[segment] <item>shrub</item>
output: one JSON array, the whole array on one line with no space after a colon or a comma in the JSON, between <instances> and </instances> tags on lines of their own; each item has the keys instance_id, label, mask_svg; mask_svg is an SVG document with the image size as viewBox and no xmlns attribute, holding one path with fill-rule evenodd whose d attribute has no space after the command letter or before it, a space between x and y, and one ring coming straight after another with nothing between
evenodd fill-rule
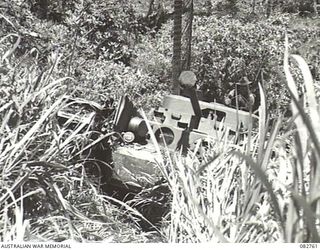
<instances>
[{"instance_id":1,"label":"shrub","mask_svg":"<svg viewBox=\"0 0 320 250\"><path fill-rule=\"evenodd\" d=\"M163 83L168 83L170 82L172 54L172 42L171 31L173 23L170 21L162 26L162 27L156 34L151 31L142 38L140 42L136 47L136 55L133 60L132 67L138 68L142 70L142 72L148 73L156 77Z\"/></svg>"},{"instance_id":2,"label":"shrub","mask_svg":"<svg viewBox=\"0 0 320 250\"><path fill-rule=\"evenodd\" d=\"M100 61L95 60L85 61L79 60L76 67L77 69L76 73L79 73L78 80L80 84L75 88L76 92L73 94L102 103L110 97L118 101L122 95L127 94L133 101L134 99L136 107L142 107L146 110L148 110L152 107L159 105L163 94L168 91L168 85L159 82L159 80L154 76L145 72L140 69L129 67L121 63L115 63L111 61L102 60Z\"/></svg>"},{"instance_id":3,"label":"shrub","mask_svg":"<svg viewBox=\"0 0 320 250\"><path fill-rule=\"evenodd\" d=\"M234 84L240 81L243 76L246 76L249 80L253 82L252 91L256 93L257 87L257 81L260 77L262 67L265 72L265 76L269 78L279 65L279 52L282 45L284 31L284 27L273 25L266 21L255 23L245 23L239 20L231 20L225 16L218 19L214 17L195 19L194 42L194 61L193 66L198 75L199 82L201 83L201 88L207 96L212 100L216 100L219 102L224 102L224 98L230 91L234 89Z\"/></svg>"},{"instance_id":4,"label":"shrub","mask_svg":"<svg viewBox=\"0 0 320 250\"><path fill-rule=\"evenodd\" d=\"M311 13L314 12L313 4L313 0L307 0L303 1L295 0L288 0L283 2L281 7L284 12L289 12L294 13L301 12L299 13L304 14L307 12Z\"/></svg>"}]
</instances>

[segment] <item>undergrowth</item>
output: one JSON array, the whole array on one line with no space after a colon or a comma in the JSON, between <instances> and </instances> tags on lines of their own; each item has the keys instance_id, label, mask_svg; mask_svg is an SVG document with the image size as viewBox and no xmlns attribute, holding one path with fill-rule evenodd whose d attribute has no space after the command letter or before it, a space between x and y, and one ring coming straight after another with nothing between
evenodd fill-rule
<instances>
[{"instance_id":1,"label":"undergrowth","mask_svg":"<svg viewBox=\"0 0 320 250\"><path fill-rule=\"evenodd\" d=\"M79 242L101 241L108 242L150 242L150 234L142 232L137 223L136 215L126 209L122 209L101 193L98 179L90 178L84 165L85 158L71 161L76 153L80 152L87 146L95 142L92 138L94 116L91 112L87 119L88 123L81 124L72 129L59 124L56 114L68 105L66 102L68 85L73 79L66 77L58 78L59 55L52 55L50 62L45 70L40 71L36 60L32 61L27 53L23 58L15 58L14 53L20 39L18 35L13 34L1 39L1 49L8 49L1 56L1 65L2 69L0 81L0 93L1 97L0 114L0 168L1 172L0 181L1 185L0 198L0 241L58 241L73 240ZM10 48L6 47L5 40L11 36L16 39L16 44ZM96 140L107 139L107 135L100 134ZM71 117L66 124L71 124L76 117ZM78 110L78 115L83 115L83 110ZM22 60L29 60L27 64Z\"/></svg>"}]
</instances>

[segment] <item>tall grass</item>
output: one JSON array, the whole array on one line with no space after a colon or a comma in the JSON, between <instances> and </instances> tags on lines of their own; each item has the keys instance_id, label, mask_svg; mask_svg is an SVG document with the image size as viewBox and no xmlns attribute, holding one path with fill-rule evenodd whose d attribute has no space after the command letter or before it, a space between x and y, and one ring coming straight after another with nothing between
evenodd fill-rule
<instances>
[{"instance_id":1,"label":"tall grass","mask_svg":"<svg viewBox=\"0 0 320 250\"><path fill-rule=\"evenodd\" d=\"M108 139L108 134L99 134L92 139L92 133L98 134L93 129L94 113L90 113L86 122L80 123L72 129L67 125L60 125L56 115L58 111L71 106L66 103L67 96L72 94L69 90L74 83L72 79L64 76L63 70L59 64L60 56L54 53L48 60L48 64L43 67L38 66L37 50L33 50L16 59L15 53L20 41L19 36L12 34L0 40L1 61L0 84L0 186L0 241L60 241L71 240L81 242L95 241L114 242L145 242L150 241L150 234L142 233L137 223L138 214L111 204L110 200L105 197L99 189L98 181L90 177L84 164L87 159L86 153L88 149L103 140ZM66 124L72 124L77 116L84 116L84 109L73 110L75 116L70 117ZM10 36L18 38L12 47L5 41Z\"/></svg>"},{"instance_id":2,"label":"tall grass","mask_svg":"<svg viewBox=\"0 0 320 250\"><path fill-rule=\"evenodd\" d=\"M225 136L222 140L212 141L202 155L204 160L200 161L194 157L192 151L185 157L177 153L172 159L172 166L169 162L164 169L168 169L169 182L172 194L172 204L170 218L166 232L170 242L275 242L281 240L280 226L277 221L277 215L273 213L273 209L268 200L268 193L263 189L263 185L250 169L247 163L234 152L239 152L244 155L247 151L247 136L243 139L242 143L234 144L233 140L228 140ZM254 134L251 142L253 146L257 143L258 135Z\"/></svg>"},{"instance_id":3,"label":"tall grass","mask_svg":"<svg viewBox=\"0 0 320 250\"><path fill-rule=\"evenodd\" d=\"M288 224L288 231L293 232L292 224L297 223L298 233L288 234L288 239L292 241L307 241L318 242L320 241L317 215L319 214L319 204L318 200L319 182L319 173L320 139L319 135L320 131L319 125L320 119L319 107L315 97L315 93L313 79L307 64L299 55L291 55L291 57L298 65L303 76L304 82L303 96L304 101L300 103L298 92L292 76L289 69L289 60L288 45L286 47L284 62L284 67L289 91L292 98L292 109L295 120L296 130L294 134L294 142L295 164L293 165L294 179L292 193L293 203L291 203L289 208L291 221ZM286 44L288 43L286 39Z\"/></svg>"}]
</instances>

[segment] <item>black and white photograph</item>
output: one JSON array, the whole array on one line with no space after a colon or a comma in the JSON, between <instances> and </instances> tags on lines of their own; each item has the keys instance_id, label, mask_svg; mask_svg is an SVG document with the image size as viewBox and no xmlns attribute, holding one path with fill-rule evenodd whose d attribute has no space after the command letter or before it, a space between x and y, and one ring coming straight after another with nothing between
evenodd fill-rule
<instances>
[{"instance_id":1,"label":"black and white photograph","mask_svg":"<svg viewBox=\"0 0 320 250\"><path fill-rule=\"evenodd\" d=\"M190 243L214 247L251 245L241 243L261 243L256 245L292 243L295 248L318 248L320 238L320 0L0 0L0 249L72 249L92 246L98 249L130 243L124 246L164 247L197 246Z\"/></svg>"}]
</instances>

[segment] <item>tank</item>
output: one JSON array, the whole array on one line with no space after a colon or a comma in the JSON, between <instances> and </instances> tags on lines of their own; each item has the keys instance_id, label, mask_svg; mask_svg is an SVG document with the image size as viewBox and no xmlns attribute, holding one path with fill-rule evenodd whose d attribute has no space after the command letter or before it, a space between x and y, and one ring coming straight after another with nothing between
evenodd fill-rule
<instances>
[{"instance_id":1,"label":"tank","mask_svg":"<svg viewBox=\"0 0 320 250\"><path fill-rule=\"evenodd\" d=\"M128 96L121 97L116 108L111 108L111 101L107 101L104 107L92 102L88 102L84 100L68 100L67 102L85 106L91 111L81 116L77 116L71 111L62 110L58 112L58 119L62 125L67 123L69 127L77 128L81 123L84 128L92 122L92 117L95 117L94 128L103 133L112 129L116 136L108 137L108 143L104 140L83 151L91 154L89 158L97 160L99 167L98 174L105 183L114 190L126 190L125 193L131 192L136 193L144 188L153 186L160 181L163 177L157 164L162 156L158 154L157 147L171 152L180 151L185 153L189 150L193 150L199 141L215 140L220 137L221 127L226 128L230 134L238 132L247 133L252 121L256 121L258 117L248 112L231 108L219 103L200 101L195 90L196 76L192 71L183 71L178 79L185 96L177 95L170 95L164 96L162 106L151 111L151 118L147 119L140 114Z\"/></svg>"},{"instance_id":2,"label":"tank","mask_svg":"<svg viewBox=\"0 0 320 250\"><path fill-rule=\"evenodd\" d=\"M232 134L237 132L246 133L251 125L252 121L256 121L258 117L253 115L248 112L231 108L219 103L211 102L199 101L195 89L196 78L194 73L190 71L183 71L179 77L179 81L182 89L186 96L176 95L172 95L164 96L162 106L152 111L151 119L146 120L141 116L127 96L122 97L116 110L114 121L114 130L122 135L122 142L117 145L113 151L113 171L112 178L132 190L137 190L151 186L160 181L163 176L157 165L161 157L158 153L155 146L171 152L178 151L185 152L195 149L196 144L200 141L214 140L218 138L222 126Z\"/></svg>"}]
</instances>

